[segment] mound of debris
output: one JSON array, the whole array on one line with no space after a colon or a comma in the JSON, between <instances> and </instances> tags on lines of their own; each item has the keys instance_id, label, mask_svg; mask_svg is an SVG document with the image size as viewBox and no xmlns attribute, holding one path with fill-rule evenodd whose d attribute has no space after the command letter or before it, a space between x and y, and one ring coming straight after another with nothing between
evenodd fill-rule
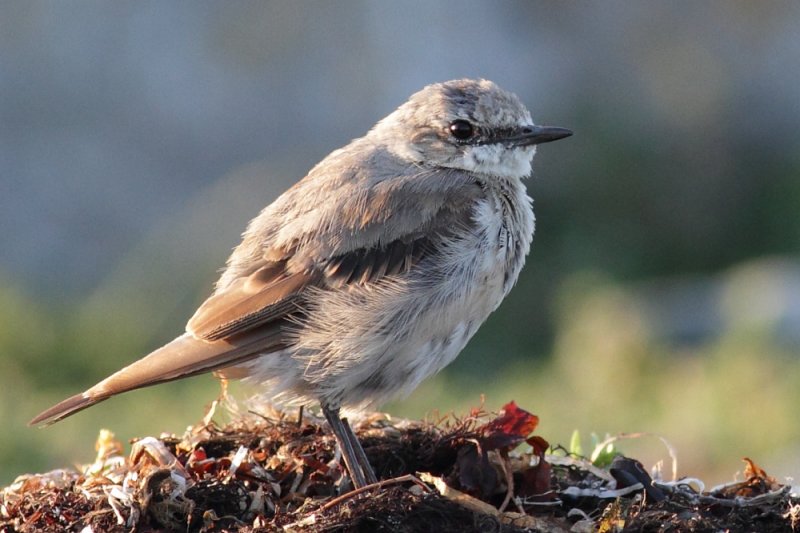
<instances>
[{"instance_id":1,"label":"mound of debris","mask_svg":"<svg viewBox=\"0 0 800 533\"><path fill-rule=\"evenodd\" d=\"M363 418L353 425L381 482L354 492L345 473L333 439L320 419L309 415L300 418L244 416L221 427L208 419L179 438L174 436L148 437L134 441L128 457L110 432L102 431L98 440L96 461L79 471L57 470L44 474L22 476L0 493L0 532L46 531L105 532L139 531L259 532L276 531L491 531L506 532L529 531L793 531L800 523L800 499L749 461L745 480L704 493L698 480L655 482L637 461L618 455L602 467L586 459L552 451L545 440L532 434L539 420L511 402L494 418L479 410L461 419L448 418L434 422L396 421L381 413Z\"/></svg>"}]
</instances>

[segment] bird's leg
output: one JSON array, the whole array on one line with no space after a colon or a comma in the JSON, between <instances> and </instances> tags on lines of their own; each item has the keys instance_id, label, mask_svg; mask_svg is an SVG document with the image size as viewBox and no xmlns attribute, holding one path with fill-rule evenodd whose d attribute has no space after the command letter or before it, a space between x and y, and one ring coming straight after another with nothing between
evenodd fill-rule
<instances>
[{"instance_id":1,"label":"bird's leg","mask_svg":"<svg viewBox=\"0 0 800 533\"><path fill-rule=\"evenodd\" d=\"M356 488L360 488L368 484L359 464L357 456L353 446L353 442L348 434L349 425L345 425L339 415L339 407L333 408L322 404L322 410L327 420L342 451L342 455L347 469ZM352 435L352 429L349 431Z\"/></svg>"},{"instance_id":2,"label":"bird's leg","mask_svg":"<svg viewBox=\"0 0 800 533\"><path fill-rule=\"evenodd\" d=\"M353 431L347 419L343 417L342 422L345 428L348 437L355 452L356 459L367 482L369 484L377 483L377 478L359 440Z\"/></svg>"}]
</instances>

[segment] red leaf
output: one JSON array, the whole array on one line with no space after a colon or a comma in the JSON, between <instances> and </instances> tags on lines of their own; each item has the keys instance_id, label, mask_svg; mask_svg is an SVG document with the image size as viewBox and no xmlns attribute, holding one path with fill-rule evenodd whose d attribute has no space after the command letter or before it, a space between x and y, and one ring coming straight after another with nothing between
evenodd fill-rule
<instances>
[{"instance_id":1,"label":"red leaf","mask_svg":"<svg viewBox=\"0 0 800 533\"><path fill-rule=\"evenodd\" d=\"M518 407L515 402L511 401L504 406L500 414L493 420L477 428L482 447L486 450L504 450L509 451L526 439L536 428L539 421L538 417Z\"/></svg>"},{"instance_id":2,"label":"red leaf","mask_svg":"<svg viewBox=\"0 0 800 533\"><path fill-rule=\"evenodd\" d=\"M203 448L197 448L191 452L191 455L189 461L195 462L202 461L207 459L207 454Z\"/></svg>"},{"instance_id":3,"label":"red leaf","mask_svg":"<svg viewBox=\"0 0 800 533\"><path fill-rule=\"evenodd\" d=\"M556 493L550 492L551 484L551 465L545 461L545 452L549 448L549 444L544 438L537 436L532 436L525 441L533 448L533 453L539 457L538 465L525 469L522 473L522 480L518 489L518 495L531 498L537 501L548 501L554 499Z\"/></svg>"},{"instance_id":4,"label":"red leaf","mask_svg":"<svg viewBox=\"0 0 800 533\"><path fill-rule=\"evenodd\" d=\"M543 438L539 436L532 436L525 441L533 448L533 452L541 458L542 460L546 451L549 447L549 443Z\"/></svg>"}]
</instances>

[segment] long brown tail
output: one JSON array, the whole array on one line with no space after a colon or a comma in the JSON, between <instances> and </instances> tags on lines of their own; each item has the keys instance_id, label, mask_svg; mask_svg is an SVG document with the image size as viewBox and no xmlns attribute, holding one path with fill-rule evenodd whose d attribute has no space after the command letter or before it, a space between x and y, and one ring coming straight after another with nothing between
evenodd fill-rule
<instances>
[{"instance_id":1,"label":"long brown tail","mask_svg":"<svg viewBox=\"0 0 800 533\"><path fill-rule=\"evenodd\" d=\"M102 401L114 395L144 387L183 378L232 366L262 354L273 351L282 347L280 328L276 326L272 328L261 328L254 333L237 337L232 339L207 342L197 339L188 333L181 336L139 360L111 375L86 391L68 398L41 413L29 422L29 425L49 425Z\"/></svg>"},{"instance_id":2,"label":"long brown tail","mask_svg":"<svg viewBox=\"0 0 800 533\"><path fill-rule=\"evenodd\" d=\"M94 397L90 396L90 390L86 392L72 396L64 400L44 411L38 415L27 424L31 425L36 425L47 426L95 404L109 397Z\"/></svg>"}]
</instances>

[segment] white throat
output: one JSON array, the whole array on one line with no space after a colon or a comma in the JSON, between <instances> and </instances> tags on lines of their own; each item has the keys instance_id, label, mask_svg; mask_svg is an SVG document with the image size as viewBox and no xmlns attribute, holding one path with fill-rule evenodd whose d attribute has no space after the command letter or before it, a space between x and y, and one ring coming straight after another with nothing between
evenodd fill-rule
<instances>
[{"instance_id":1,"label":"white throat","mask_svg":"<svg viewBox=\"0 0 800 533\"><path fill-rule=\"evenodd\" d=\"M470 147L466 150L460 162L460 167L467 171L509 178L521 179L530 175L532 168L532 159L535 153L535 146L525 147L514 147L508 148L500 144L489 144Z\"/></svg>"}]
</instances>

